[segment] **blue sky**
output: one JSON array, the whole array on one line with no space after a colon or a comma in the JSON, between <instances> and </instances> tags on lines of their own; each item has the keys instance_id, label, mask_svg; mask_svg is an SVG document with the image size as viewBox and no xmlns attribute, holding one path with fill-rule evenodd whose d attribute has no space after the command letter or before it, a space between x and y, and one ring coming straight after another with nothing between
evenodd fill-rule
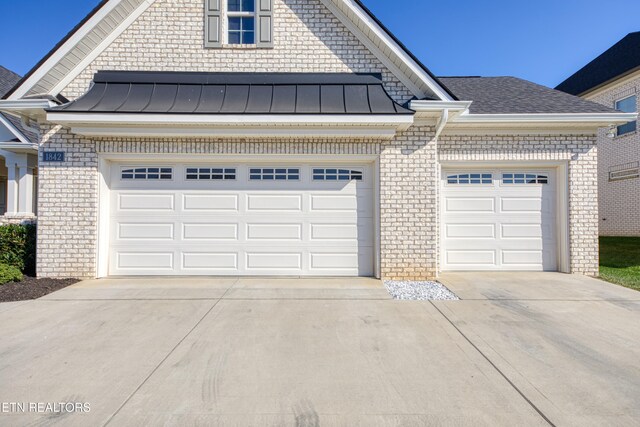
<instances>
[{"instance_id":1,"label":"blue sky","mask_svg":"<svg viewBox=\"0 0 640 427\"><path fill-rule=\"evenodd\" d=\"M485 76L512 75L553 87L630 32L639 31L640 0L541 0L531 1L507 0L364 0L366 5L437 75L480 75ZM3 19L3 36L0 41L0 64L23 75L78 22L97 4L100 0L0 0L0 15Z\"/></svg>"}]
</instances>

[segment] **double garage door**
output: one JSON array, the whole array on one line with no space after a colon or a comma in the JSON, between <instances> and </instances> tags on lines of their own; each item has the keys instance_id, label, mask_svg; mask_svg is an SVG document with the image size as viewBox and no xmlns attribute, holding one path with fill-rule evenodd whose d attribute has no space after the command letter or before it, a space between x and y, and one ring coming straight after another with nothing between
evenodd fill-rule
<instances>
[{"instance_id":1,"label":"double garage door","mask_svg":"<svg viewBox=\"0 0 640 427\"><path fill-rule=\"evenodd\" d=\"M517 169L445 170L442 175L441 270L517 270L550 271L557 270L557 228L556 177L554 169L528 170Z\"/></svg>"},{"instance_id":2,"label":"double garage door","mask_svg":"<svg viewBox=\"0 0 640 427\"><path fill-rule=\"evenodd\" d=\"M374 276L374 183L373 168L368 164L205 164L182 163L166 164L112 164L111 175L109 275L251 275Z\"/></svg>"}]
</instances>

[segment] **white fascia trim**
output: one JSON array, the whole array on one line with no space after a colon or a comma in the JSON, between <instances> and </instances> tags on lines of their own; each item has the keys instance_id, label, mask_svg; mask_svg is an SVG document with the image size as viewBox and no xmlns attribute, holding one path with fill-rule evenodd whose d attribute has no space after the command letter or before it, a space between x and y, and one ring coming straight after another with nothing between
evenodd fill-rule
<instances>
[{"instance_id":1,"label":"white fascia trim","mask_svg":"<svg viewBox=\"0 0 640 427\"><path fill-rule=\"evenodd\" d=\"M17 100L11 99L9 100L0 100L0 111L13 112L27 110L41 110L54 107L58 105L52 101L44 99L21 99Z\"/></svg>"},{"instance_id":2,"label":"white fascia trim","mask_svg":"<svg viewBox=\"0 0 640 427\"><path fill-rule=\"evenodd\" d=\"M392 52L400 57L413 74L417 75L439 98L450 101L454 99L437 84L435 80L427 73L376 23L361 7L351 0L340 0L363 22L367 25L370 29Z\"/></svg>"},{"instance_id":3,"label":"white fascia trim","mask_svg":"<svg viewBox=\"0 0 640 427\"><path fill-rule=\"evenodd\" d=\"M616 124L623 124L637 119L638 113L560 113L558 114L463 114L457 117L452 121L455 123L475 123L479 124L522 123L575 123L603 125Z\"/></svg>"},{"instance_id":4,"label":"white fascia trim","mask_svg":"<svg viewBox=\"0 0 640 427\"><path fill-rule=\"evenodd\" d=\"M21 141L21 144L29 144L31 143L13 124L3 116L1 114L0 117L0 123L6 127L11 133Z\"/></svg>"},{"instance_id":5,"label":"white fascia trim","mask_svg":"<svg viewBox=\"0 0 640 427\"><path fill-rule=\"evenodd\" d=\"M362 8L350 0L335 0L342 2L354 15L358 17L378 40L374 41L360 30L356 23L346 16L334 2L334 0L321 0L324 5L382 62L416 97L421 98L425 97L424 90L414 83L409 75L393 62L394 61L385 54L380 46L382 44L399 57L410 72L416 76L419 80L433 91L439 97L444 100L452 100L451 96L445 91L384 31L378 25Z\"/></svg>"},{"instance_id":6,"label":"white fascia trim","mask_svg":"<svg viewBox=\"0 0 640 427\"><path fill-rule=\"evenodd\" d=\"M17 150L20 152L26 151L33 152L38 152L38 143L29 143L31 142L26 143L4 142L0 142L0 149L5 150L12 152L13 150Z\"/></svg>"},{"instance_id":7,"label":"white fascia trim","mask_svg":"<svg viewBox=\"0 0 640 427\"><path fill-rule=\"evenodd\" d=\"M392 140L395 136L398 129L391 127L300 127L296 128L288 127L273 127L269 128L261 127L150 127L106 127L72 126L70 129L72 133L85 136L94 137L153 137L157 138L178 137L244 138L310 138L325 137L345 139L363 138L381 140Z\"/></svg>"},{"instance_id":8,"label":"white fascia trim","mask_svg":"<svg viewBox=\"0 0 640 427\"><path fill-rule=\"evenodd\" d=\"M115 124L138 125L151 124L164 125L177 124L190 125L194 124L209 125L346 125L395 126L410 126L414 120L413 115L268 115L248 115L244 114L232 115L176 114L141 114L113 113L82 113L48 112L46 117L48 121L59 124Z\"/></svg>"},{"instance_id":9,"label":"white fascia trim","mask_svg":"<svg viewBox=\"0 0 640 427\"><path fill-rule=\"evenodd\" d=\"M9 98L11 100L15 100L24 96L74 47L78 43L107 15L123 0L112 0L108 2L94 15L71 37L57 50L24 82L13 92Z\"/></svg>"},{"instance_id":10,"label":"white fascia trim","mask_svg":"<svg viewBox=\"0 0 640 427\"><path fill-rule=\"evenodd\" d=\"M86 56L56 85L48 92L51 95L57 95L63 90L83 71L118 37L145 11L152 5L155 0L145 0L114 29L111 33Z\"/></svg>"},{"instance_id":11,"label":"white fascia trim","mask_svg":"<svg viewBox=\"0 0 640 427\"><path fill-rule=\"evenodd\" d=\"M419 100L414 100L409 103L409 108L417 112L437 112L441 111L445 109L451 111L467 111L471 105L473 101L441 101Z\"/></svg>"}]
</instances>

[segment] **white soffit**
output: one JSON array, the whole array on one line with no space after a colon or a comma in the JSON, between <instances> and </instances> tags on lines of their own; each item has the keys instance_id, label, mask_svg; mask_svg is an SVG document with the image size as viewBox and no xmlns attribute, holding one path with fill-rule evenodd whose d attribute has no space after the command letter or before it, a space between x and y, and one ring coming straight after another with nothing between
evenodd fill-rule
<instances>
[{"instance_id":1,"label":"white soffit","mask_svg":"<svg viewBox=\"0 0 640 427\"><path fill-rule=\"evenodd\" d=\"M9 95L8 100L16 100L29 95L57 95L140 16L156 0L109 0L79 28L37 68L31 71L25 80Z\"/></svg>"}]
</instances>

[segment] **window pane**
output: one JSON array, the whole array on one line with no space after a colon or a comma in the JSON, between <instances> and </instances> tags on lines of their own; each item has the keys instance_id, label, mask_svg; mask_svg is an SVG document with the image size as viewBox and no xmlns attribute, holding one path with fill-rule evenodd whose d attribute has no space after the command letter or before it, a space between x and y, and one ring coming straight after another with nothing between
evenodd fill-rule
<instances>
[{"instance_id":1,"label":"window pane","mask_svg":"<svg viewBox=\"0 0 640 427\"><path fill-rule=\"evenodd\" d=\"M230 11L241 11L241 1L239 0L228 0L228 4L227 2L229 12Z\"/></svg>"},{"instance_id":2,"label":"window pane","mask_svg":"<svg viewBox=\"0 0 640 427\"><path fill-rule=\"evenodd\" d=\"M637 126L636 120L617 127L617 134L618 136L637 131L636 130Z\"/></svg>"},{"instance_id":3,"label":"window pane","mask_svg":"<svg viewBox=\"0 0 640 427\"><path fill-rule=\"evenodd\" d=\"M245 31L253 31L254 29L254 18L252 17L246 17L242 18L242 30Z\"/></svg>"},{"instance_id":4,"label":"window pane","mask_svg":"<svg viewBox=\"0 0 640 427\"><path fill-rule=\"evenodd\" d=\"M636 112L636 96L630 96L630 97L620 100L615 103L615 108L620 111L630 113Z\"/></svg>"},{"instance_id":5,"label":"window pane","mask_svg":"<svg viewBox=\"0 0 640 427\"><path fill-rule=\"evenodd\" d=\"M229 31L232 32L240 31L241 30L241 26L242 18L238 17L230 17L229 20Z\"/></svg>"},{"instance_id":6,"label":"window pane","mask_svg":"<svg viewBox=\"0 0 640 427\"><path fill-rule=\"evenodd\" d=\"M255 0L242 0L242 11L249 12L253 12L255 9Z\"/></svg>"}]
</instances>

